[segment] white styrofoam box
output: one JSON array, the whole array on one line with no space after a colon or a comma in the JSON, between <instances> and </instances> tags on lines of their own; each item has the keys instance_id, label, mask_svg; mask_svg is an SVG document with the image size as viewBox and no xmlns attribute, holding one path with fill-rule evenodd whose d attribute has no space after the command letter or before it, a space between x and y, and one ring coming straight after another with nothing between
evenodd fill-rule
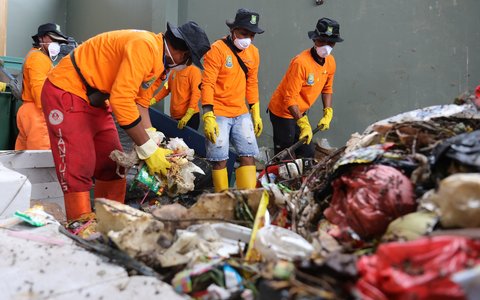
<instances>
[{"instance_id":1,"label":"white styrofoam box","mask_svg":"<svg viewBox=\"0 0 480 300\"><path fill-rule=\"evenodd\" d=\"M30 207L31 188L32 188L30 181L28 180L26 176L12 170L11 170L0 164L0 189L1 193L0 198L0 218L11 217L16 210L24 211Z\"/></svg>"},{"instance_id":2,"label":"white styrofoam box","mask_svg":"<svg viewBox=\"0 0 480 300\"><path fill-rule=\"evenodd\" d=\"M22 174L26 176L32 185L31 192L31 199L43 201L58 204L63 210L64 208L63 193L57 178L52 154L50 150L27 150L23 151L0 151L0 164L2 164L6 167Z\"/></svg>"}]
</instances>

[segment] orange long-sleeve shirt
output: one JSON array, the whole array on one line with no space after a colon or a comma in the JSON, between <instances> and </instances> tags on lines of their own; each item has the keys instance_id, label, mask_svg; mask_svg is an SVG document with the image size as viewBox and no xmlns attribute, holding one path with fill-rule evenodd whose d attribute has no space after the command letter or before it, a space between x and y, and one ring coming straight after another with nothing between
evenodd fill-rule
<instances>
[{"instance_id":1,"label":"orange long-sleeve shirt","mask_svg":"<svg viewBox=\"0 0 480 300\"><path fill-rule=\"evenodd\" d=\"M53 65L48 55L47 55L42 52L37 48L32 48L28 53L25 61L23 67L23 77L22 100L26 102L34 102L37 108L41 109L41 93L43 86L44 82L47 77L48 72L53 68Z\"/></svg>"},{"instance_id":2,"label":"orange long-sleeve shirt","mask_svg":"<svg viewBox=\"0 0 480 300\"><path fill-rule=\"evenodd\" d=\"M333 94L333 88L334 75L336 70L336 64L333 55L326 56L324 65L322 66L315 61L312 56L309 48L292 59L287 71L279 85L273 94L269 104L268 109L276 116L289 119L293 119L293 117L287 108L293 105L298 105L300 113L307 111L315 102L320 94Z\"/></svg>"},{"instance_id":3,"label":"orange long-sleeve shirt","mask_svg":"<svg viewBox=\"0 0 480 300\"><path fill-rule=\"evenodd\" d=\"M125 126L136 123L140 116L136 103L144 107L148 107L154 91L154 84L164 71L163 58L164 46L163 35L141 30L119 30L100 34L88 40L79 46L74 52L77 65L88 84L104 93L110 94L109 103L120 125ZM88 102L86 94L86 88L77 74L72 64L70 57L66 56L48 75L48 79L56 86L68 92L75 94Z\"/></svg>"},{"instance_id":4,"label":"orange long-sleeve shirt","mask_svg":"<svg viewBox=\"0 0 480 300\"><path fill-rule=\"evenodd\" d=\"M258 81L258 72L260 61L259 51L253 44L243 51L237 52L240 57L248 68L248 80L245 79L245 74L240 66L236 57L230 48L222 41L222 40L218 40L211 45L211 49L207 52L204 58L204 70L202 78L202 105L212 105L215 115L227 117L236 117L249 111L245 102L246 100L250 105L259 102Z\"/></svg>"},{"instance_id":5,"label":"orange long-sleeve shirt","mask_svg":"<svg viewBox=\"0 0 480 300\"><path fill-rule=\"evenodd\" d=\"M198 102L199 102L201 94L199 87L202 79L201 71L192 64L184 69L179 71L172 70L168 78L168 84L163 87L162 90L154 97L159 101L171 93L170 116L175 119L181 119L189 108L193 108L195 112L199 112Z\"/></svg>"}]
</instances>

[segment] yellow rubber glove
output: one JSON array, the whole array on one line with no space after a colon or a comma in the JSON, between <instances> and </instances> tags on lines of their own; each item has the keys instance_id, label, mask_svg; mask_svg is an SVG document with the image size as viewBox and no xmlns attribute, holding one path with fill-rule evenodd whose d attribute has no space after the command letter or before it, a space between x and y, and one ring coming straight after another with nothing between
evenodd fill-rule
<instances>
[{"instance_id":1,"label":"yellow rubber glove","mask_svg":"<svg viewBox=\"0 0 480 300\"><path fill-rule=\"evenodd\" d=\"M330 124L333 117L333 108L329 107L327 107L323 109L324 113L323 117L319 122L317 126L323 131L329 129Z\"/></svg>"},{"instance_id":2,"label":"yellow rubber glove","mask_svg":"<svg viewBox=\"0 0 480 300\"><path fill-rule=\"evenodd\" d=\"M306 137L304 144L310 144L311 141L313 136L312 128L311 128L307 115L306 115L301 118L296 121L298 122L296 122L300 129L300 133L299 138L300 140L305 137Z\"/></svg>"},{"instance_id":3,"label":"yellow rubber glove","mask_svg":"<svg viewBox=\"0 0 480 300\"><path fill-rule=\"evenodd\" d=\"M179 129L183 129L191 118L195 113L195 110L191 108L188 108L187 111L183 117L179 120L177 128L178 127Z\"/></svg>"},{"instance_id":4,"label":"yellow rubber glove","mask_svg":"<svg viewBox=\"0 0 480 300\"><path fill-rule=\"evenodd\" d=\"M152 175L156 173L159 173L166 177L168 170L171 166L170 162L165 158L173 152L171 150L158 147L154 140L150 138L147 142L140 146L136 146L135 149L140 159L145 160L149 170L149 173Z\"/></svg>"},{"instance_id":5,"label":"yellow rubber glove","mask_svg":"<svg viewBox=\"0 0 480 300\"><path fill-rule=\"evenodd\" d=\"M216 139L219 135L219 129L218 125L216 121L216 118L212 110L203 115L204 127L205 136L210 142L215 143L216 143Z\"/></svg>"},{"instance_id":6,"label":"yellow rubber glove","mask_svg":"<svg viewBox=\"0 0 480 300\"><path fill-rule=\"evenodd\" d=\"M156 101L155 97L152 97L150 101L150 106L151 106L157 103L157 99Z\"/></svg>"},{"instance_id":7,"label":"yellow rubber glove","mask_svg":"<svg viewBox=\"0 0 480 300\"><path fill-rule=\"evenodd\" d=\"M263 128L263 124L262 120L260 116L260 106L258 101L257 103L253 104L250 111L252 119L254 130L256 137L258 137L261 135Z\"/></svg>"},{"instance_id":8,"label":"yellow rubber glove","mask_svg":"<svg viewBox=\"0 0 480 300\"><path fill-rule=\"evenodd\" d=\"M149 157L145 160L149 169L149 173L152 175L156 173L160 173L164 176L166 176L168 171L168 170L171 166L170 162L166 159L166 156L170 155L173 151L171 150L158 147L158 149Z\"/></svg>"},{"instance_id":9,"label":"yellow rubber glove","mask_svg":"<svg viewBox=\"0 0 480 300\"><path fill-rule=\"evenodd\" d=\"M3 82L0 82L0 92L4 92L6 89L7 84Z\"/></svg>"}]
</instances>

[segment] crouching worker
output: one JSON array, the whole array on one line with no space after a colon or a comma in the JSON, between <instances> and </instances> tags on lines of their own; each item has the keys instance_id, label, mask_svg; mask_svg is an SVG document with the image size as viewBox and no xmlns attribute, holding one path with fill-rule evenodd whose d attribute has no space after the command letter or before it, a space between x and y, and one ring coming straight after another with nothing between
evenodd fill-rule
<instances>
[{"instance_id":1,"label":"crouching worker","mask_svg":"<svg viewBox=\"0 0 480 300\"><path fill-rule=\"evenodd\" d=\"M194 63L200 67L200 59L209 48L209 41L204 31L195 22L189 22L179 27L167 25L168 34L150 32L141 30L122 30L102 33L84 42L68 56L64 57L49 74L42 91L42 102L47 123L57 175L64 195L67 220L73 220L91 211L89 191L95 179L94 196L124 202L127 181L116 174L116 164L108 157L113 150L122 150L117 131L111 113L112 111L121 126L135 143L138 156L145 161L151 174L156 173L165 176L170 165L167 159L170 151L159 147L147 132L149 124L148 109L156 81L164 77L167 70L176 66Z\"/></svg>"}]
</instances>

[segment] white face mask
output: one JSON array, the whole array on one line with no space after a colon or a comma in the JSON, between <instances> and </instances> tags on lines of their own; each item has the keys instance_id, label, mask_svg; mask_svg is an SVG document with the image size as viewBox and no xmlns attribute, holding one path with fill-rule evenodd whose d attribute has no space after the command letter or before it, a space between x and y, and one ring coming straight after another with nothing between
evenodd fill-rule
<instances>
[{"instance_id":1,"label":"white face mask","mask_svg":"<svg viewBox=\"0 0 480 300\"><path fill-rule=\"evenodd\" d=\"M54 61L57 59L58 55L60 52L60 44L56 42L52 42L48 45L48 49L49 55L52 61Z\"/></svg>"},{"instance_id":2,"label":"white face mask","mask_svg":"<svg viewBox=\"0 0 480 300\"><path fill-rule=\"evenodd\" d=\"M250 38L246 38L240 39L234 36L235 38L233 42L234 42L234 44L239 50L243 50L247 49L250 45L251 44L251 40Z\"/></svg>"},{"instance_id":3,"label":"white face mask","mask_svg":"<svg viewBox=\"0 0 480 300\"><path fill-rule=\"evenodd\" d=\"M172 56L168 46L169 45L165 44L165 48L167 52L167 54L170 58L172 60L173 64L167 64L167 68L171 70L175 70L179 71L184 69L188 66L185 64L177 64L173 58L173 56Z\"/></svg>"},{"instance_id":4,"label":"white face mask","mask_svg":"<svg viewBox=\"0 0 480 300\"><path fill-rule=\"evenodd\" d=\"M332 47L328 45L323 45L325 46L317 47L316 46L316 51L319 56L323 58L327 57L331 52L333 49Z\"/></svg>"}]
</instances>

